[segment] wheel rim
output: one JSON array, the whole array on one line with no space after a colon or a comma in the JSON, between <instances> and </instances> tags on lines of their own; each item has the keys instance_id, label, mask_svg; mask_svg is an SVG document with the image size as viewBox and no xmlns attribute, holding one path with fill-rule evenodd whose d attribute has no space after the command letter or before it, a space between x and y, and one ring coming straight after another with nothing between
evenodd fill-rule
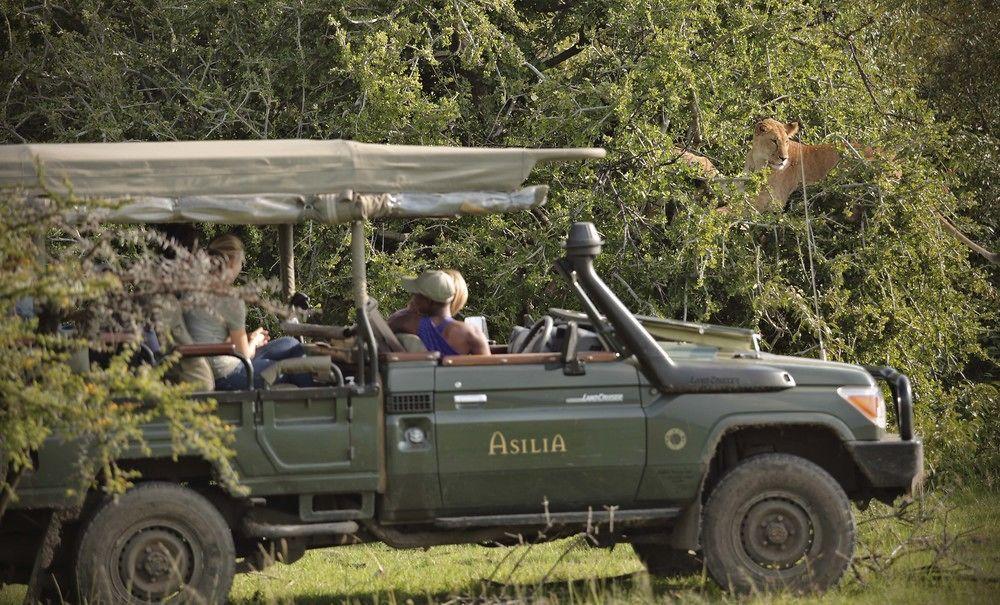
<instances>
[{"instance_id":1,"label":"wheel rim","mask_svg":"<svg viewBox=\"0 0 1000 605\"><path fill-rule=\"evenodd\" d=\"M201 558L193 546L195 542L184 529L173 524L159 520L153 523L134 528L125 534L126 538L121 544L118 554L115 579L120 588L138 598L157 601L166 599L176 594L185 586L193 582L201 565Z\"/></svg>"},{"instance_id":2,"label":"wheel rim","mask_svg":"<svg viewBox=\"0 0 1000 605\"><path fill-rule=\"evenodd\" d=\"M757 567L769 571L782 572L794 568L816 552L821 541L820 528L809 506L793 495L785 492L763 494L741 507L739 518L739 541L741 553Z\"/></svg>"}]
</instances>

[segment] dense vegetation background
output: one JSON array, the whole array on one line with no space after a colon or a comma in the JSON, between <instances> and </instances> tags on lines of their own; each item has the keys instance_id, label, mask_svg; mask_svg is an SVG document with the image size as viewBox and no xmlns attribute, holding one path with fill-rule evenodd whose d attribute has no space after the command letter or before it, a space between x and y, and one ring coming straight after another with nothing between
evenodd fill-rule
<instances>
[{"instance_id":1,"label":"dense vegetation background","mask_svg":"<svg viewBox=\"0 0 1000 605\"><path fill-rule=\"evenodd\" d=\"M344 138L372 142L502 146L603 146L610 152L605 161L536 170L534 179L552 184L548 205L527 215L386 223L371 228L371 292L388 309L404 302L397 277L430 265L462 269L473 291L469 311L489 315L493 332L501 336L525 314L573 303L548 270L571 220L594 220L608 241L600 266L609 282L635 311L759 329L769 351L896 366L914 377L918 428L928 443L928 465L952 482L975 478L995 487L1000 483L1000 409L997 318L999 274L944 233L932 212L939 210L992 250L999 248L1000 147L1000 9L987 0L912 1L750 0L556 0L276 1L162 3L149 1L1 2L0 139L4 143L265 138ZM848 161L826 182L794 197L783 214L753 215L739 195L722 187L706 191L671 150L678 145L708 155L727 176L740 173L756 116L802 121L800 141L869 144L889 151L880 162ZM349 313L345 229L310 224L298 230L298 283L332 320ZM254 276L275 275L277 237L273 231L245 228ZM723 215L712 209L725 203L746 211Z\"/></svg>"}]
</instances>

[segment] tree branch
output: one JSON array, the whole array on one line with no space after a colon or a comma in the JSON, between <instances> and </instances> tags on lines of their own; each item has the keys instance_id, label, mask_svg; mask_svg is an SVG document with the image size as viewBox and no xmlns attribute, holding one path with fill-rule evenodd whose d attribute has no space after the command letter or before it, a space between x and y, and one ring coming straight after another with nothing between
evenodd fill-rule
<instances>
[{"instance_id":1,"label":"tree branch","mask_svg":"<svg viewBox=\"0 0 1000 605\"><path fill-rule=\"evenodd\" d=\"M578 35L578 39L573 45L554 56L542 62L542 69L545 70L556 66L572 58L584 50L589 44L589 40L584 32L581 30Z\"/></svg>"}]
</instances>

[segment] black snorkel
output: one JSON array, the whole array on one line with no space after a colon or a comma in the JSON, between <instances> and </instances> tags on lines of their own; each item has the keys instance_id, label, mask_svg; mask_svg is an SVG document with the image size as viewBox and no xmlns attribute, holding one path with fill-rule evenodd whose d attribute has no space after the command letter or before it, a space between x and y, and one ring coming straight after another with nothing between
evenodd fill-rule
<instances>
[{"instance_id":1,"label":"black snorkel","mask_svg":"<svg viewBox=\"0 0 1000 605\"><path fill-rule=\"evenodd\" d=\"M674 381L671 370L675 365L673 361L597 274L593 265L594 258L601 253L603 241L592 222L574 222L565 243L565 258L560 261L561 268L572 282L574 274L588 297L614 328L615 335L636 358L648 378L664 390L672 390Z\"/></svg>"},{"instance_id":2,"label":"black snorkel","mask_svg":"<svg viewBox=\"0 0 1000 605\"><path fill-rule=\"evenodd\" d=\"M566 253L558 262L559 269L577 288L589 316L599 313L604 317L589 317L600 332L606 319L614 329L614 335L636 359L643 374L662 393L683 393L773 391L795 387L795 382L787 372L770 366L724 359L707 362L695 362L675 363L594 270L593 260L601 251L603 242L593 224L589 222L574 222L564 245Z\"/></svg>"}]
</instances>

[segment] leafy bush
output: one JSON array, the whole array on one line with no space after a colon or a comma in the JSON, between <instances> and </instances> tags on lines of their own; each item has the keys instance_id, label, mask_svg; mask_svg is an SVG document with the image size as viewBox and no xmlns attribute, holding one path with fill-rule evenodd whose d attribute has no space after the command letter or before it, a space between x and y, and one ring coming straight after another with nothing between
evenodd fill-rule
<instances>
[{"instance_id":1,"label":"leafy bush","mask_svg":"<svg viewBox=\"0 0 1000 605\"><path fill-rule=\"evenodd\" d=\"M148 329L169 336L169 311L164 303L183 294L188 304L203 304L207 293L230 293L230 286L217 282L206 254L191 254L179 249L176 259L166 260L162 253L169 241L153 233L126 229L110 230L70 219L76 214L71 200L52 199L46 204L27 202L16 192L5 191L0 198L0 265L3 269L0 292L0 354L0 468L0 515L15 495L20 478L36 464L31 454L50 438L76 443L79 451L78 476L67 481L76 491L99 488L112 493L123 490L134 475L118 466L118 460L129 450L147 450L141 425L156 420L165 424L171 435L173 456L192 454L214 463L219 472L219 480L239 491L238 478L230 463L231 430L215 413L215 401L189 398L190 388L163 380L177 358L171 355L155 366L136 364L138 342L132 339L122 347L102 344L101 334L137 335ZM89 358L88 348L108 359L101 364ZM259 286L251 285L235 292L252 299L247 293Z\"/></svg>"},{"instance_id":2,"label":"leafy bush","mask_svg":"<svg viewBox=\"0 0 1000 605\"><path fill-rule=\"evenodd\" d=\"M680 0L471 2L216 2L154 6L143 2L82 0L71 4L8 2L8 53L0 73L4 138L11 142L309 137L398 143L549 146L600 145L610 150L606 162L537 169L536 178L553 186L547 206L524 216L468 218L450 222L394 222L371 227L371 290L386 309L403 303L397 277L428 265L452 266L464 271L473 293L469 311L490 315L495 333L549 306L571 305L568 291L554 283L549 269L571 220L594 220L608 241L599 267L626 302L639 311L759 329L769 350L896 366L914 377L918 426L928 445L929 463L953 477L998 477L995 387L979 383L996 377L997 275L945 234L934 214L962 212L967 229L980 219L992 229L987 196L965 194L986 164L962 167L967 148L959 111L940 117L924 97L937 98L924 79L941 55L915 52L933 20L934 3L784 1L776 3ZM847 160L826 182L793 199L779 215L718 214L716 204L745 209L743 197L722 186L708 192L675 160L674 145L695 148L731 177L741 171L754 115L801 120L803 142L868 145L887 150L883 161ZM343 228L310 225L299 229L300 284L334 320L348 315L349 276ZM247 228L253 264L267 274L277 255L274 233Z\"/></svg>"}]
</instances>

